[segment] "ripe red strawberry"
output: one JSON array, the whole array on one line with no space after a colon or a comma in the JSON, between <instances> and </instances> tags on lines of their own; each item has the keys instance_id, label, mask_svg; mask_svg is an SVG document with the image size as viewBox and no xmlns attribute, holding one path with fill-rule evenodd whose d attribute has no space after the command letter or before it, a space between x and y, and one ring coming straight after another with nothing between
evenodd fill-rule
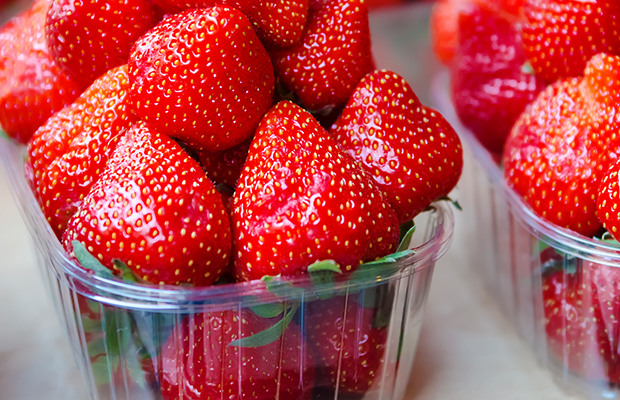
<instances>
[{"instance_id":1,"label":"ripe red strawberry","mask_svg":"<svg viewBox=\"0 0 620 400\"><path fill-rule=\"evenodd\" d=\"M95 0L85 1L63 0L52 0L48 11L45 29L50 53L56 62L63 68L65 72L84 87L88 86L97 78L112 68L127 63L129 53L134 42L157 22L157 15L149 0L119 0L111 1Z\"/></svg>"},{"instance_id":2,"label":"ripe red strawberry","mask_svg":"<svg viewBox=\"0 0 620 400\"><path fill-rule=\"evenodd\" d=\"M468 11L461 13L459 21L460 41L452 64L451 77L453 100L457 114L465 126L471 129L483 145L493 153L501 153L506 139L514 123L526 107L546 85L542 80L523 68L527 61L524 51L520 33L510 20L503 17L497 12L484 7L472 7Z\"/></svg>"},{"instance_id":3,"label":"ripe red strawberry","mask_svg":"<svg viewBox=\"0 0 620 400\"><path fill-rule=\"evenodd\" d=\"M611 378L617 380L615 362L616 356L612 350L610 342L602 322L601 305L590 284L589 270L584 268L582 273L569 274L562 271L557 271L543 277L542 289L545 320L545 330L547 337L547 345L552 354L571 370L588 379L607 381Z\"/></svg>"},{"instance_id":4,"label":"ripe red strawberry","mask_svg":"<svg viewBox=\"0 0 620 400\"><path fill-rule=\"evenodd\" d=\"M226 5L238 9L247 16L261 39L268 43L279 46L289 46L298 42L304 29L308 11L308 0L264 0L260 1L246 0L153 0L163 9L174 13L193 8L204 8L219 5Z\"/></svg>"},{"instance_id":5,"label":"ripe red strawberry","mask_svg":"<svg viewBox=\"0 0 620 400\"><path fill-rule=\"evenodd\" d=\"M200 162L210 179L217 183L222 183L234 189L241 173L251 144L251 139L246 141L232 148L222 151L213 153L205 151L199 153Z\"/></svg>"},{"instance_id":6,"label":"ripe red strawberry","mask_svg":"<svg viewBox=\"0 0 620 400\"><path fill-rule=\"evenodd\" d=\"M373 178L398 216L401 223L410 220L434 201L449 194L459 180L463 163L462 147L457 134L447 121L436 111L423 105L405 80L395 73L384 70L370 73L360 82L340 117L329 132L342 146Z\"/></svg>"},{"instance_id":7,"label":"ripe red strawberry","mask_svg":"<svg viewBox=\"0 0 620 400\"><path fill-rule=\"evenodd\" d=\"M45 38L45 18L48 7L48 0L39 0L29 10L14 18L0 29L0 126L10 136L25 145L37 128L53 114L75 99L80 93L80 86L68 77L53 60L47 50Z\"/></svg>"},{"instance_id":8,"label":"ripe red strawberry","mask_svg":"<svg viewBox=\"0 0 620 400\"><path fill-rule=\"evenodd\" d=\"M354 162L307 112L290 102L282 101L266 114L258 128L235 193L232 220L236 252L235 261L235 274L242 280L258 279L266 275L297 275L305 272L307 267L315 261L331 259L337 262L343 271L352 271L362 262L391 253L396 249L398 238L398 221L395 213L388 205L370 177Z\"/></svg>"},{"instance_id":9,"label":"ripe red strawberry","mask_svg":"<svg viewBox=\"0 0 620 400\"><path fill-rule=\"evenodd\" d=\"M208 9L196 9L180 13L166 19L139 39L134 46L130 59L131 95L135 113L152 127L160 132L180 139L197 150L221 151L239 144L251 136L263 115L271 106L274 87L273 69L268 56L247 19L240 11L224 6L218 6Z\"/></svg>"},{"instance_id":10,"label":"ripe red strawberry","mask_svg":"<svg viewBox=\"0 0 620 400\"><path fill-rule=\"evenodd\" d=\"M588 60L595 55L602 52L620 54L619 28L620 6L616 0L595 0L591 1L571 0L525 0L523 7L523 19L522 34L526 53L537 75L549 82L568 77L581 76Z\"/></svg>"},{"instance_id":11,"label":"ripe red strawberry","mask_svg":"<svg viewBox=\"0 0 620 400\"><path fill-rule=\"evenodd\" d=\"M505 174L509 184L543 217L556 224L587 236L592 236L601 230L601 224L597 215L596 197L599 185L606 171L620 152L620 138L617 134L620 124L615 117L620 110L620 57L601 54L593 58L589 63L583 79L575 78L557 83L546 89L522 115L514 126L506 145L505 158Z\"/></svg>"},{"instance_id":12,"label":"ripe red strawberry","mask_svg":"<svg viewBox=\"0 0 620 400\"><path fill-rule=\"evenodd\" d=\"M30 143L27 167L36 196L50 225L59 238L66 228L67 223L102 172L123 131L137 120L131 110L129 98L129 80L126 64L111 70L100 78L74 103L61 111L38 130Z\"/></svg>"},{"instance_id":13,"label":"ripe red strawberry","mask_svg":"<svg viewBox=\"0 0 620 400\"><path fill-rule=\"evenodd\" d=\"M205 285L212 283L223 273L230 257L231 241L229 220L219 195L198 164L182 150L178 144L168 137L151 130L143 121L133 125L119 142L99 180L95 183L69 223L63 239L63 244L68 253L72 251L74 239L80 242L105 266L113 270L113 260L117 259L126 263L130 269L144 280L153 283L168 284L191 283Z\"/></svg>"},{"instance_id":14,"label":"ripe red strawberry","mask_svg":"<svg viewBox=\"0 0 620 400\"><path fill-rule=\"evenodd\" d=\"M618 175L620 168L620 160L609 168L602 180L598 189L597 205L598 215L605 229L615 238L620 238L620 201L618 196L620 191L619 184L620 180Z\"/></svg>"},{"instance_id":15,"label":"ripe red strawberry","mask_svg":"<svg viewBox=\"0 0 620 400\"><path fill-rule=\"evenodd\" d=\"M337 107L345 105L355 87L363 77L374 69L374 64L372 59L367 7L363 0L316 0L310 3L307 26L300 43L294 46L272 51L272 57L276 74L284 85L298 95L302 103L309 109L316 110L329 106Z\"/></svg>"},{"instance_id":16,"label":"ripe red strawberry","mask_svg":"<svg viewBox=\"0 0 620 400\"><path fill-rule=\"evenodd\" d=\"M314 368L309 349L305 344L298 326L291 322L278 340L266 345L251 348L247 347L229 346L233 341L250 336L269 328L277 322L273 320L262 318L247 310L231 310L190 315L183 320L174 330L162 350L162 377L161 390L164 400L186 399L191 400L204 400L220 398L225 393L227 398L243 400L255 399L260 400L310 400L314 383Z\"/></svg>"},{"instance_id":17,"label":"ripe red strawberry","mask_svg":"<svg viewBox=\"0 0 620 400\"><path fill-rule=\"evenodd\" d=\"M307 315L308 342L313 344L316 350L317 386L329 385L335 388L338 384L338 393L353 394L363 394L380 378L384 360L384 353L388 334L386 326L376 326L376 310L372 308L367 308L358 303L358 296L349 296L349 298L339 297L310 303Z\"/></svg>"}]
</instances>

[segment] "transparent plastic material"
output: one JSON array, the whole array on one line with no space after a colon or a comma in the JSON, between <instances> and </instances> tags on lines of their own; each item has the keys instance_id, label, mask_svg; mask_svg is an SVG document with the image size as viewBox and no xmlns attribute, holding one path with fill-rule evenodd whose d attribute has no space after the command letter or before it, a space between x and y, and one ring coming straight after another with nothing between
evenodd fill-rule
<instances>
[{"instance_id":1,"label":"transparent plastic material","mask_svg":"<svg viewBox=\"0 0 620 400\"><path fill-rule=\"evenodd\" d=\"M555 379L568 392L582 395L590 399L611 399L620 397L620 246L600 240L588 238L552 224L541 218L505 183L502 170L491 155L459 121L451 102L449 87L449 72L443 71L435 77L432 87L433 104L450 122L462 138L466 149L466 156L459 200L467 217L465 224L475 233L462 238L467 241L468 261L482 278L507 317L513 321L522 336L532 348L539 362L551 370Z\"/></svg>"},{"instance_id":2,"label":"transparent plastic material","mask_svg":"<svg viewBox=\"0 0 620 400\"><path fill-rule=\"evenodd\" d=\"M85 272L69 260L45 220L23 176L24 148L6 139L0 139L0 157L8 173L15 197L41 257L41 268L92 399L292 399L402 399L411 371L427 296L435 263L446 251L451 241L454 221L451 210L444 201L416 219L417 229L410 247L415 253L384 266L380 275L368 275L355 281L313 282L306 278L282 281L257 281L201 288L151 287L104 279ZM275 341L267 343L256 334L268 329L279 332ZM240 347L230 342L250 336Z\"/></svg>"}]
</instances>

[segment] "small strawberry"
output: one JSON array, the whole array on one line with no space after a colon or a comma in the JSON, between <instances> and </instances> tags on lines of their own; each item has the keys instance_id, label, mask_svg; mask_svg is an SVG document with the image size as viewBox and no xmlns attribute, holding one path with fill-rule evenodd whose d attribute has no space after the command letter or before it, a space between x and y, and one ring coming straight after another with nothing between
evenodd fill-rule
<instances>
[{"instance_id":1,"label":"small strawberry","mask_svg":"<svg viewBox=\"0 0 620 400\"><path fill-rule=\"evenodd\" d=\"M97 78L112 68L127 63L130 50L134 42L157 22L157 15L149 0L119 0L111 1L95 0L85 1L63 0L52 0L47 15L45 30L50 53L56 62L63 68L65 72L84 87L88 86Z\"/></svg>"},{"instance_id":2,"label":"small strawberry","mask_svg":"<svg viewBox=\"0 0 620 400\"><path fill-rule=\"evenodd\" d=\"M537 74L548 82L563 78L581 76L589 59L598 53L604 52L614 54L620 54L619 28L620 6L616 0L594 0L590 1L574 0L525 0L523 7L523 19L522 34L526 53L530 62Z\"/></svg>"},{"instance_id":3,"label":"small strawberry","mask_svg":"<svg viewBox=\"0 0 620 400\"><path fill-rule=\"evenodd\" d=\"M456 111L463 124L471 130L485 147L494 153L501 153L506 139L514 123L525 108L546 85L538 78L524 68L527 61L521 40L521 35L513 23L496 12L485 7L472 7L468 11L461 13L459 21L460 41L452 65L451 81L453 98Z\"/></svg>"},{"instance_id":4,"label":"small strawberry","mask_svg":"<svg viewBox=\"0 0 620 400\"><path fill-rule=\"evenodd\" d=\"M210 179L215 182L224 184L234 189L241 173L252 141L248 140L238 145L223 151L213 153L205 151L199 153L200 162Z\"/></svg>"},{"instance_id":5,"label":"small strawberry","mask_svg":"<svg viewBox=\"0 0 620 400\"><path fill-rule=\"evenodd\" d=\"M41 125L54 113L73 101L80 93L80 86L64 73L51 57L47 50L45 35L45 18L48 7L48 0L39 0L28 10L14 18L0 29L0 124L7 135L25 144L37 129Z\"/></svg>"},{"instance_id":6,"label":"small strawberry","mask_svg":"<svg viewBox=\"0 0 620 400\"><path fill-rule=\"evenodd\" d=\"M589 271L585 268L582 274L577 273L571 274L559 271L543 276L542 291L545 320L545 329L547 340L547 345L552 354L571 370L589 379L608 381L611 374L616 374L614 362L615 356L613 352L602 320L601 307L598 299L590 284Z\"/></svg>"},{"instance_id":7,"label":"small strawberry","mask_svg":"<svg viewBox=\"0 0 620 400\"><path fill-rule=\"evenodd\" d=\"M162 378L161 391L164 400L174 400L178 399L195 400L220 399L224 393L226 398L244 400L269 400L273 399L288 400L310 400L314 385L314 368L309 349L305 344L299 328L294 322L290 323L279 339L269 344L256 347L244 347L229 345L234 341L251 336L272 327L276 322L270 319L262 318L247 310L229 310L217 312L197 313L185 318L175 329L162 349Z\"/></svg>"},{"instance_id":8,"label":"small strawberry","mask_svg":"<svg viewBox=\"0 0 620 400\"><path fill-rule=\"evenodd\" d=\"M559 82L547 88L521 116L515 125L507 142L505 154L505 174L510 186L523 196L535 211L551 222L586 236L591 236L599 232L602 227L597 214L597 189L607 170L620 153L620 138L617 134L620 124L616 118L620 101L620 57L599 54L589 62L583 79L574 78Z\"/></svg>"},{"instance_id":9,"label":"small strawberry","mask_svg":"<svg viewBox=\"0 0 620 400\"><path fill-rule=\"evenodd\" d=\"M367 7L363 0L315 0L310 3L307 26L300 43L294 46L271 51L276 74L284 85L298 95L302 103L309 109L317 110L330 106L337 107L345 105L355 87L363 77L374 69L374 63L372 59Z\"/></svg>"},{"instance_id":10,"label":"small strawberry","mask_svg":"<svg viewBox=\"0 0 620 400\"><path fill-rule=\"evenodd\" d=\"M308 12L308 0L263 0L259 1L251 0L153 0L157 5L170 12L176 13L187 9L212 7L218 5L226 5L239 10L247 16L261 39L270 44L283 47L293 45L299 41L303 32Z\"/></svg>"},{"instance_id":11,"label":"small strawberry","mask_svg":"<svg viewBox=\"0 0 620 400\"><path fill-rule=\"evenodd\" d=\"M313 344L316 351L317 379L317 386L330 385L335 388L338 384L338 393L363 394L379 379L384 361L384 355L388 333L386 326L377 326L375 319L376 315L376 310L372 308L367 308L358 303L359 297L357 296L339 297L310 303L307 315L308 342Z\"/></svg>"},{"instance_id":12,"label":"small strawberry","mask_svg":"<svg viewBox=\"0 0 620 400\"><path fill-rule=\"evenodd\" d=\"M197 150L220 151L235 146L251 136L263 115L272 105L274 85L273 69L268 56L247 19L240 11L224 6L217 6L209 9L194 9L167 18L140 38L134 46L130 59L131 98L136 114L149 125L160 132L182 140Z\"/></svg>"},{"instance_id":13,"label":"small strawberry","mask_svg":"<svg viewBox=\"0 0 620 400\"><path fill-rule=\"evenodd\" d=\"M27 167L36 196L50 225L59 238L66 228L67 223L102 172L123 131L137 120L131 110L129 98L129 80L126 64L111 70L101 77L74 103L61 111L38 130L30 143Z\"/></svg>"},{"instance_id":14,"label":"small strawberry","mask_svg":"<svg viewBox=\"0 0 620 400\"><path fill-rule=\"evenodd\" d=\"M142 121L132 126L118 144L100 178L94 185L70 221L63 237L63 245L68 252L72 251L74 240L80 241L106 267L114 269L113 260L123 261L135 273L147 282L165 284L193 283L197 285L206 285L215 281L223 272L228 263L231 247L229 220L219 195L198 164L182 150L178 144L166 136L153 131Z\"/></svg>"},{"instance_id":15,"label":"small strawberry","mask_svg":"<svg viewBox=\"0 0 620 400\"><path fill-rule=\"evenodd\" d=\"M333 126L330 133L342 146L373 178L398 216L401 223L410 220L434 201L449 194L459 180L463 163L462 147L457 134L447 121L436 111L423 105L405 80L395 73L384 70L368 74L357 87L339 119Z\"/></svg>"},{"instance_id":16,"label":"small strawberry","mask_svg":"<svg viewBox=\"0 0 620 400\"><path fill-rule=\"evenodd\" d=\"M233 224L236 252L235 261L235 273L242 280L258 279L266 275L297 275L305 272L307 267L315 261L331 259L337 262L343 271L352 271L363 261L371 260L393 252L396 248L399 234L396 214L388 205L370 177L350 158L316 121L312 116L292 103L283 100L265 115L256 133L234 196Z\"/></svg>"}]
</instances>

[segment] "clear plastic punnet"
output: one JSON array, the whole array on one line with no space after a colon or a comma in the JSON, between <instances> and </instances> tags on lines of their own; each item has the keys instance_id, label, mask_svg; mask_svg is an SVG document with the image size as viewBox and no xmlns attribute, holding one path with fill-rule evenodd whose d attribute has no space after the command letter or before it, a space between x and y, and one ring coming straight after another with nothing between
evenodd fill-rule
<instances>
[{"instance_id":1,"label":"clear plastic punnet","mask_svg":"<svg viewBox=\"0 0 620 400\"><path fill-rule=\"evenodd\" d=\"M92 399L170 400L175 399L348 399L352 398L398 400L403 398L412 367L435 262L447 251L453 235L453 214L447 202L439 202L415 219L417 230L409 247L414 253L367 270L353 281L335 280L322 282L305 278L263 280L198 288L130 284L97 276L82 269L69 259L45 219L23 175L24 148L5 138L0 140L0 157L10 180L15 198L32 235L41 260L41 270Z\"/></svg>"},{"instance_id":2,"label":"clear plastic punnet","mask_svg":"<svg viewBox=\"0 0 620 400\"><path fill-rule=\"evenodd\" d=\"M432 87L433 104L455 128L463 140L466 155L459 200L464 208L465 223L472 234L465 236L468 262L484 281L505 315L513 322L522 336L531 347L540 363L549 369L558 383L569 393L581 395L589 399L612 399L620 397L620 274L620 246L595 238L588 238L550 223L539 216L506 184L501 166L496 160L460 122L452 105L449 87L449 73L445 69L435 77Z\"/></svg>"}]
</instances>

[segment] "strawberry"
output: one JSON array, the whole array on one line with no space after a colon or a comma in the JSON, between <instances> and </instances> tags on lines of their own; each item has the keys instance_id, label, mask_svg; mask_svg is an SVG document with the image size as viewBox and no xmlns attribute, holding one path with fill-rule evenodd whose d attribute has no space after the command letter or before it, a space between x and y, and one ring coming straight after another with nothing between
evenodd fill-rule
<instances>
[{"instance_id":1,"label":"strawberry","mask_svg":"<svg viewBox=\"0 0 620 400\"><path fill-rule=\"evenodd\" d=\"M243 167L251 144L251 139L246 141L232 148L219 152L214 153L206 151L199 152L200 162L209 177L215 182L225 184L231 188L235 188Z\"/></svg>"},{"instance_id":2,"label":"strawberry","mask_svg":"<svg viewBox=\"0 0 620 400\"><path fill-rule=\"evenodd\" d=\"M335 107L343 106L348 100L355 87L363 77L374 69L374 64L372 59L367 7L363 0L315 0L310 3L307 26L299 44L282 49L276 49L271 52L276 74L284 86L296 93L307 108L317 110L330 106Z\"/></svg>"},{"instance_id":3,"label":"strawberry","mask_svg":"<svg viewBox=\"0 0 620 400\"><path fill-rule=\"evenodd\" d=\"M523 20L522 33L526 54L537 74L549 83L562 78L581 76L588 60L598 53L604 52L614 54L620 54L619 28L620 6L616 0L595 0L591 1L573 0L525 0L523 7Z\"/></svg>"},{"instance_id":4,"label":"strawberry","mask_svg":"<svg viewBox=\"0 0 620 400\"><path fill-rule=\"evenodd\" d=\"M310 303L307 316L308 341L313 344L316 351L317 379L317 386L328 385L334 387L338 386L338 393L353 394L364 394L377 381L380 376L384 361L384 355L388 332L386 326L376 326L375 320L376 314L374 308L367 308L358 303L359 295L340 297Z\"/></svg>"},{"instance_id":5,"label":"strawberry","mask_svg":"<svg viewBox=\"0 0 620 400\"><path fill-rule=\"evenodd\" d=\"M88 86L97 78L112 68L127 63L129 53L134 42L157 22L157 15L149 0L122 0L112 1L95 0L85 1L63 0L52 0L47 15L45 30L50 53L67 74L84 87Z\"/></svg>"},{"instance_id":6,"label":"strawberry","mask_svg":"<svg viewBox=\"0 0 620 400\"><path fill-rule=\"evenodd\" d=\"M472 130L483 145L493 153L501 153L506 139L514 123L525 108L546 85L542 80L523 68L527 61L521 40L521 35L510 20L487 8L471 6L468 12L462 12L459 21L460 41L452 64L451 77L453 100L457 114L465 126Z\"/></svg>"},{"instance_id":7,"label":"strawberry","mask_svg":"<svg viewBox=\"0 0 620 400\"><path fill-rule=\"evenodd\" d=\"M279 339L269 344L256 347L242 347L230 345L233 341L251 336L271 327L275 322L270 319L262 318L247 310L229 310L216 312L197 313L185 318L175 329L162 349L162 378L161 391L164 400L173 400L177 399L198 400L217 399L226 393L226 398L243 400L247 399L268 400L266 399L297 400L310 399L314 383L314 368L313 363L298 326L294 322L290 323Z\"/></svg>"},{"instance_id":8,"label":"strawberry","mask_svg":"<svg viewBox=\"0 0 620 400\"><path fill-rule=\"evenodd\" d=\"M583 79L574 78L558 82L544 90L521 116L514 126L506 144L505 157L505 174L509 185L522 195L535 211L551 222L586 236L591 236L599 232L602 227L597 214L597 189L607 169L620 152L620 138L616 133L620 127L616 119L620 102L620 57L599 54L589 62Z\"/></svg>"},{"instance_id":9,"label":"strawberry","mask_svg":"<svg viewBox=\"0 0 620 400\"><path fill-rule=\"evenodd\" d=\"M463 163L462 147L457 134L447 121L436 111L423 105L405 80L395 73L384 70L370 73L359 83L341 116L329 132L342 146L373 178L398 216L401 223L410 220L434 201L447 195L459 180Z\"/></svg>"},{"instance_id":10,"label":"strawberry","mask_svg":"<svg viewBox=\"0 0 620 400\"><path fill-rule=\"evenodd\" d=\"M605 229L616 239L620 238L620 215L618 195L620 190L618 184L620 180L618 176L620 168L620 161L615 162L605 174L598 189L597 204L598 215Z\"/></svg>"},{"instance_id":11,"label":"strawberry","mask_svg":"<svg viewBox=\"0 0 620 400\"><path fill-rule=\"evenodd\" d=\"M28 10L14 18L0 29L0 124L7 135L25 144L40 125L56 112L75 99L80 93L80 86L64 73L51 57L47 50L45 35L45 18L49 3L45 0L39 0Z\"/></svg>"},{"instance_id":12,"label":"strawberry","mask_svg":"<svg viewBox=\"0 0 620 400\"><path fill-rule=\"evenodd\" d=\"M260 1L246 0L154 0L154 2L165 10L175 13L192 8L205 8L220 5L226 5L238 9L247 16L261 39L266 42L278 46L289 46L299 42L304 28L308 11L308 0L264 0Z\"/></svg>"},{"instance_id":13,"label":"strawberry","mask_svg":"<svg viewBox=\"0 0 620 400\"><path fill-rule=\"evenodd\" d=\"M180 146L171 139L150 129L145 123L140 122L133 125L119 142L99 180L95 183L71 220L63 237L63 245L68 252L72 251L74 240L80 241L106 267L114 269L113 260L124 261L130 269L147 282L165 284L193 283L197 285L206 285L215 281L223 272L229 261L231 242L229 220L219 195L198 164L182 150Z\"/></svg>"},{"instance_id":14,"label":"strawberry","mask_svg":"<svg viewBox=\"0 0 620 400\"><path fill-rule=\"evenodd\" d=\"M396 249L399 232L396 214L385 202L382 195L369 176L344 152L311 115L291 102L282 101L266 114L260 124L253 141L235 193L232 219L236 253L235 258L235 274L242 280L258 279L266 275L295 275L304 273L309 265L316 261L330 259L338 263L343 271L351 271L363 261L372 260L392 252Z\"/></svg>"},{"instance_id":15,"label":"strawberry","mask_svg":"<svg viewBox=\"0 0 620 400\"><path fill-rule=\"evenodd\" d=\"M581 274L570 274L560 270L543 276L542 291L545 320L545 328L548 350L571 370L589 379L607 381L617 375L615 364L615 357L602 320L601 305L597 296L590 283L590 277L588 269L584 268Z\"/></svg>"},{"instance_id":16,"label":"strawberry","mask_svg":"<svg viewBox=\"0 0 620 400\"><path fill-rule=\"evenodd\" d=\"M197 150L220 151L235 146L251 136L262 116L271 106L274 87L273 69L268 56L244 15L235 9L223 6L217 6L209 9L194 9L167 18L140 38L135 44L130 57L131 98L135 113L149 125L160 132L182 140Z\"/></svg>"},{"instance_id":17,"label":"strawberry","mask_svg":"<svg viewBox=\"0 0 620 400\"><path fill-rule=\"evenodd\" d=\"M123 131L137 120L131 111L129 97L129 80L126 64L111 70L100 78L74 103L61 111L53 117L35 133L29 147L29 157L27 167L36 196L50 225L60 239L69 220L103 170Z\"/></svg>"}]
</instances>

